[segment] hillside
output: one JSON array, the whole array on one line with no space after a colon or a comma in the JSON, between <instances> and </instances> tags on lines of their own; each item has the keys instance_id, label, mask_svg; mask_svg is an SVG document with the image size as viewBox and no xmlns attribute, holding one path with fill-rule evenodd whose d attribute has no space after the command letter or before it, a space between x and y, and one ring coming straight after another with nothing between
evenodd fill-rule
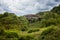
<instances>
[{"instance_id":1,"label":"hillside","mask_svg":"<svg viewBox=\"0 0 60 40\"><path fill-rule=\"evenodd\" d=\"M60 5L55 7L50 11L42 12L37 13L36 15L32 15L31 13L31 15L19 16L18 16L13 13L6 12L2 14L0 14L0 40L60 40Z\"/></svg>"}]
</instances>

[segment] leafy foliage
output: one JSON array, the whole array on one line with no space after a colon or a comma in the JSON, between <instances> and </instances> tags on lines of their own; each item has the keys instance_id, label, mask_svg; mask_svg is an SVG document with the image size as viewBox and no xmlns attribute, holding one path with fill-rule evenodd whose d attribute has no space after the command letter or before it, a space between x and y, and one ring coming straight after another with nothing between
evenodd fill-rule
<instances>
[{"instance_id":1,"label":"leafy foliage","mask_svg":"<svg viewBox=\"0 0 60 40\"><path fill-rule=\"evenodd\" d=\"M60 14L60 5L55 7L50 11Z\"/></svg>"},{"instance_id":2,"label":"leafy foliage","mask_svg":"<svg viewBox=\"0 0 60 40\"><path fill-rule=\"evenodd\" d=\"M4 14L0 14L0 40L60 40L60 5L56 7L55 7L51 11L46 11L46 12L40 12L35 15L36 16L28 20L26 16L17 16L17 15L15 15L14 13L5 12ZM39 18L41 16L41 19L39 20ZM29 20L32 22L30 23ZM38 16L36 17L37 14ZM38 16L39 16L39 17Z\"/></svg>"}]
</instances>

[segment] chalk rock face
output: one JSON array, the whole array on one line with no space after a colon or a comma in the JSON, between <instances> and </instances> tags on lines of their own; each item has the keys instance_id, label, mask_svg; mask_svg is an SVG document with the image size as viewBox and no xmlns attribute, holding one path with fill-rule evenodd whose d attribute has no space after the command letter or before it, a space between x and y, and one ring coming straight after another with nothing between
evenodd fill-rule
<instances>
[{"instance_id":1,"label":"chalk rock face","mask_svg":"<svg viewBox=\"0 0 60 40\"><path fill-rule=\"evenodd\" d=\"M32 14L28 15L25 15L25 16L28 20L30 22L40 21L41 19L41 17L37 15L33 15Z\"/></svg>"}]
</instances>

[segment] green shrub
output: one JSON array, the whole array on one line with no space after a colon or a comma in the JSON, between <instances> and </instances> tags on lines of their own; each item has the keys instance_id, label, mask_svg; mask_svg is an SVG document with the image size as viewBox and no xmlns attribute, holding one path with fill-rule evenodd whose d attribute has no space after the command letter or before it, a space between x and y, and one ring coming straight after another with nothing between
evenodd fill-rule
<instances>
[{"instance_id":1,"label":"green shrub","mask_svg":"<svg viewBox=\"0 0 60 40\"><path fill-rule=\"evenodd\" d=\"M25 40L25 38L23 37L21 37L17 40Z\"/></svg>"},{"instance_id":2,"label":"green shrub","mask_svg":"<svg viewBox=\"0 0 60 40\"><path fill-rule=\"evenodd\" d=\"M34 38L35 37L27 36L23 36L25 37L20 37L19 40L33 40Z\"/></svg>"},{"instance_id":3,"label":"green shrub","mask_svg":"<svg viewBox=\"0 0 60 40\"><path fill-rule=\"evenodd\" d=\"M39 39L40 40L60 40L60 28L55 28L57 29L53 28L55 29L51 28L47 28L49 29L43 31L40 36Z\"/></svg>"},{"instance_id":4,"label":"green shrub","mask_svg":"<svg viewBox=\"0 0 60 40\"><path fill-rule=\"evenodd\" d=\"M33 30L29 30L28 33L30 33L39 31L39 29L31 29Z\"/></svg>"},{"instance_id":5,"label":"green shrub","mask_svg":"<svg viewBox=\"0 0 60 40\"><path fill-rule=\"evenodd\" d=\"M3 35L5 33L3 29L0 29L0 35Z\"/></svg>"},{"instance_id":6,"label":"green shrub","mask_svg":"<svg viewBox=\"0 0 60 40\"><path fill-rule=\"evenodd\" d=\"M41 35L46 35L52 33L52 31L54 31L53 27L52 27L50 28L49 28L43 31Z\"/></svg>"},{"instance_id":7,"label":"green shrub","mask_svg":"<svg viewBox=\"0 0 60 40\"><path fill-rule=\"evenodd\" d=\"M11 32L5 34L6 36L6 38L18 38L19 37L17 33Z\"/></svg>"}]
</instances>

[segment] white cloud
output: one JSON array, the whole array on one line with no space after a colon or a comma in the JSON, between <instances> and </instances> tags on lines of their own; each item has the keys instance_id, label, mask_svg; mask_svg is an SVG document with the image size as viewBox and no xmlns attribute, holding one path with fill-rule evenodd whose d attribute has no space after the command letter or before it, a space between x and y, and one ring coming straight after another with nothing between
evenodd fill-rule
<instances>
[{"instance_id":1,"label":"white cloud","mask_svg":"<svg viewBox=\"0 0 60 40\"><path fill-rule=\"evenodd\" d=\"M58 0L59 1L53 0L0 0L0 12L2 12L6 11L16 13L17 15L21 15L32 14L36 13L40 11L45 11L50 9L55 6L55 5L60 4L60 1Z\"/></svg>"}]
</instances>

